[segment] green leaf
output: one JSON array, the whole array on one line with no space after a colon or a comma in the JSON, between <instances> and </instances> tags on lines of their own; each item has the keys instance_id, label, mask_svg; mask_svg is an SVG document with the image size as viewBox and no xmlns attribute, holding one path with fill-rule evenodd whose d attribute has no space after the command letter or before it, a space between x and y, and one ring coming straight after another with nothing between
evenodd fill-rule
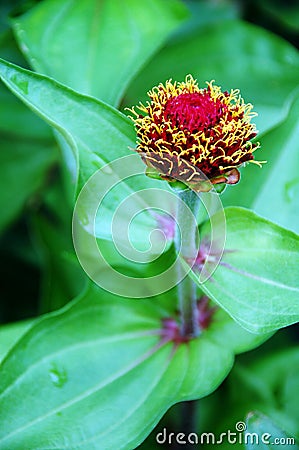
<instances>
[{"instance_id":1,"label":"green leaf","mask_svg":"<svg viewBox=\"0 0 299 450\"><path fill-rule=\"evenodd\" d=\"M258 412L254 412L249 414L247 418L247 429L244 435L248 434L248 442L246 446L246 450L273 449L274 449L280 446L285 449L292 450L290 449L298 450L299 446L295 444L295 438L289 436L274 423L273 423L271 419L264 415Z\"/></svg>"},{"instance_id":2,"label":"green leaf","mask_svg":"<svg viewBox=\"0 0 299 450\"><path fill-rule=\"evenodd\" d=\"M136 448L154 427L168 408L175 402L202 397L215 389L228 373L232 365L234 353L259 345L266 338L248 333L234 322L221 310L217 311L209 328L197 339L175 347L171 343L161 342L161 319L174 314L175 303L171 307L163 306L163 298L158 301L141 300L134 302L117 297L92 287L77 301L60 312L54 313L36 323L18 343L1 365L0 414L1 418L0 449L12 448L17 449L60 448L85 449L102 448L105 441L105 450ZM172 303L175 297L172 292Z\"/></svg>"},{"instance_id":3,"label":"green leaf","mask_svg":"<svg viewBox=\"0 0 299 450\"><path fill-rule=\"evenodd\" d=\"M43 118L46 122L57 130L71 147L74 153L73 158L79 161L79 166L74 170L80 170L81 182L79 189L94 171L106 163L118 157L129 154L128 146L135 145L135 135L133 125L131 121L115 109L93 98L82 95L66 87L47 77L29 71L7 62L0 60L0 67L1 79L13 93L23 101L26 105ZM76 181L76 172L74 176Z\"/></svg>"},{"instance_id":4,"label":"green leaf","mask_svg":"<svg viewBox=\"0 0 299 450\"><path fill-rule=\"evenodd\" d=\"M201 285L200 278L195 272L192 273L193 279L200 285L202 289L240 324L250 331L256 333L269 332L297 322L299 318L299 280L297 275L299 260L299 237L293 233L278 226L258 216L251 211L240 208L225 208L227 230L225 249L220 264L207 282ZM208 239L207 229L203 228L201 235L203 240ZM217 234L216 215L214 232ZM212 259L210 265L214 267Z\"/></svg>"},{"instance_id":5,"label":"green leaf","mask_svg":"<svg viewBox=\"0 0 299 450\"><path fill-rule=\"evenodd\" d=\"M298 85L299 67L299 58L298 51L288 43L267 31L253 25L239 21L227 21L220 24L210 25L187 38L182 38L180 42L170 42L140 73L132 82L126 95L126 105L131 105L146 100L146 92L155 85L170 78L180 81L189 73L199 80L200 85L204 86L206 81L214 80L225 89L240 89L245 101L253 103L255 109L259 114L255 121L259 130L263 132L279 122L284 115L283 106L289 96Z\"/></svg>"},{"instance_id":6,"label":"green leaf","mask_svg":"<svg viewBox=\"0 0 299 450\"><path fill-rule=\"evenodd\" d=\"M137 0L131 0L124 2L120 0L87 0L80 2L73 0L49 0L42 2L23 16L15 19L13 24L22 49L35 70L50 76L80 92L97 97L111 104L117 104L120 99L127 84L155 51L162 45L166 38L186 16L186 11L183 5L177 0L148 0L144 4Z\"/></svg>"},{"instance_id":7,"label":"green leaf","mask_svg":"<svg viewBox=\"0 0 299 450\"><path fill-rule=\"evenodd\" d=\"M103 208L99 208L96 229L97 238L112 239L111 222L114 213L119 205L137 191L147 189L157 208L161 207L161 194L169 189L167 183L154 180L144 176L145 166L138 155L130 149L135 146L135 133L132 121L112 107L102 102L75 92L47 77L20 68L3 60L0 64L0 76L6 85L32 109L59 132L59 137L65 157L65 161L73 173L74 184L79 176L76 189L78 193L89 178L98 170L111 161L114 165L106 168L90 182L85 191L89 193L88 201L80 203L80 219L86 227L90 227L88 213L91 206L87 202L94 202L99 207L98 196L105 193ZM148 237L150 232L157 227L157 219L144 207L148 204L137 196L133 198L128 208L124 208L124 216L123 223L127 226L130 222L125 215L134 208L145 210L136 218L134 230L131 234L132 242L148 247ZM118 158L128 156L130 160L122 160ZM116 187L110 188L110 183L116 183ZM171 199L168 203L168 208L172 208ZM68 153L70 145L73 153ZM158 191L149 190L156 187Z\"/></svg>"},{"instance_id":8,"label":"green leaf","mask_svg":"<svg viewBox=\"0 0 299 450\"><path fill-rule=\"evenodd\" d=\"M298 141L299 137L299 89L290 108L287 118L278 126L272 131L263 136L261 143L266 153L265 157L269 162L269 170L265 167L267 173L259 187L259 194L255 199L253 203L253 207L256 212L266 217L282 226L299 233L299 204L298 200L299 190L299 177L296 169L299 165ZM274 166L271 162L272 154L277 155ZM264 175L260 174L260 180Z\"/></svg>"},{"instance_id":9,"label":"green leaf","mask_svg":"<svg viewBox=\"0 0 299 450\"><path fill-rule=\"evenodd\" d=\"M286 228L299 233L299 204L298 200L299 192L299 179L297 167L299 166L299 154L298 150L299 130L299 91L297 91L290 106L287 116L281 123L263 135L260 140L261 148L258 158L268 162L260 169L250 164L245 167L242 171L242 178L239 184L229 189L227 189L222 198L224 205L230 205L243 206L254 209L258 213Z\"/></svg>"}]
</instances>

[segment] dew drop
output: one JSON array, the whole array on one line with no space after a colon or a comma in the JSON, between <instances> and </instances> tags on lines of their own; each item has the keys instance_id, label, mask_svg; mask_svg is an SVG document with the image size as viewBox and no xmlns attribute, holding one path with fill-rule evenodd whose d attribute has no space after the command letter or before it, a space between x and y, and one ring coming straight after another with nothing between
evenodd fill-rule
<instances>
[{"instance_id":1,"label":"dew drop","mask_svg":"<svg viewBox=\"0 0 299 450\"><path fill-rule=\"evenodd\" d=\"M60 388L64 386L64 385L67 381L67 374L64 368L58 368L56 364L53 363L49 371L49 375L52 382L55 387L59 387Z\"/></svg>"}]
</instances>

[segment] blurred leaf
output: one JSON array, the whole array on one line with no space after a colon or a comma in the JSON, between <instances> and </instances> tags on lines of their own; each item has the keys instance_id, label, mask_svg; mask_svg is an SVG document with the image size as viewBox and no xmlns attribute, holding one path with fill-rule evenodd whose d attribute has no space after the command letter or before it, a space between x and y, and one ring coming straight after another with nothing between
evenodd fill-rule
<instances>
[{"instance_id":1,"label":"blurred leaf","mask_svg":"<svg viewBox=\"0 0 299 450\"><path fill-rule=\"evenodd\" d=\"M17 6L19 2L19 0L2 0L0 4L0 32L6 31L10 26L9 19L9 15L13 8Z\"/></svg>"},{"instance_id":2,"label":"blurred leaf","mask_svg":"<svg viewBox=\"0 0 299 450\"><path fill-rule=\"evenodd\" d=\"M233 364L233 353L259 345L265 338L248 333L236 324L221 309L217 312L211 326L197 339L174 348L172 344L160 341L161 319L169 314L157 302L142 300L132 302L92 287L81 298L68 307L41 320L23 337L5 360L1 368L1 427L0 448L25 448L36 449L41 447L62 448L100 448L105 441L105 449L135 448L142 441L172 404L182 400L202 397L215 389L227 374ZM39 396L36 395L36 384L39 388ZM227 346L223 347L223 341L227 342Z\"/></svg>"},{"instance_id":3,"label":"blurred leaf","mask_svg":"<svg viewBox=\"0 0 299 450\"><path fill-rule=\"evenodd\" d=\"M43 147L44 141L47 145L52 138L51 131L42 120L37 117L24 105L3 86L1 84L0 89L0 137L10 135L12 140L26 140L27 142L31 139Z\"/></svg>"},{"instance_id":4,"label":"blurred leaf","mask_svg":"<svg viewBox=\"0 0 299 450\"><path fill-rule=\"evenodd\" d=\"M1 143L2 146L0 154L0 186L1 190L0 201L1 216L0 217L0 232L15 219L38 189L42 188L46 178L49 169L55 160L55 154L52 143L39 142L34 140L18 139L13 136L7 135L6 137L2 136Z\"/></svg>"},{"instance_id":5,"label":"blurred leaf","mask_svg":"<svg viewBox=\"0 0 299 450\"><path fill-rule=\"evenodd\" d=\"M155 85L170 78L180 81L190 72L203 87L206 81L214 80L226 90L239 88L246 101L254 104L254 110L260 114L255 120L259 129L262 133L280 121L284 114L283 106L291 92L298 86L299 66L299 58L298 51L285 41L266 31L250 24L238 21L227 21L221 24L211 25L187 38L182 38L181 42L170 42L138 75L131 84L125 98L126 105L132 105L146 100L146 92Z\"/></svg>"},{"instance_id":6,"label":"blurred leaf","mask_svg":"<svg viewBox=\"0 0 299 450\"><path fill-rule=\"evenodd\" d=\"M0 5L0 32L8 30L11 26L11 16L22 12L22 14L41 0L1 0Z\"/></svg>"},{"instance_id":7,"label":"blurred leaf","mask_svg":"<svg viewBox=\"0 0 299 450\"><path fill-rule=\"evenodd\" d=\"M267 160L267 164L264 164L260 170L255 166L249 164L244 170L242 180L238 185L226 190L222 197L222 199L225 205L241 205L249 208L253 208L256 212L264 216L280 225L299 233L299 204L298 200L299 192L299 177L298 173L299 161L299 148L298 144L299 140L299 89L292 102L287 116L281 123L263 135L260 140L261 144L261 150L257 159Z\"/></svg>"},{"instance_id":8,"label":"blurred leaf","mask_svg":"<svg viewBox=\"0 0 299 450\"><path fill-rule=\"evenodd\" d=\"M31 220L33 234L32 238L35 244L36 252L40 255L43 268L43 278L41 286L40 305L40 312L43 313L58 309L82 292L87 278L79 263L74 251L71 233L71 226L72 212L67 203L60 177L57 177L56 182L52 184L44 196L44 202Z\"/></svg>"},{"instance_id":9,"label":"blurred leaf","mask_svg":"<svg viewBox=\"0 0 299 450\"><path fill-rule=\"evenodd\" d=\"M298 302L299 282L297 271L299 260L299 236L259 217L251 211L240 208L225 208L227 230L226 243L223 256L219 265L208 281L202 284L194 271L192 276L205 292L226 311L240 324L250 331L256 333L270 332L294 323L299 320L299 306ZM203 227L201 239L205 240L206 231ZM215 220L215 228L213 232L217 233Z\"/></svg>"},{"instance_id":10,"label":"blurred leaf","mask_svg":"<svg viewBox=\"0 0 299 450\"><path fill-rule=\"evenodd\" d=\"M42 314L62 307L82 291L86 279L85 274L81 267L71 246L71 240L70 227L65 230L61 227L47 222L44 218L36 216L35 221L35 232L38 236L39 240L38 245L39 252L42 253L44 264L44 277L42 285L41 299L40 301ZM68 235L63 231L68 231Z\"/></svg>"},{"instance_id":11,"label":"blurred leaf","mask_svg":"<svg viewBox=\"0 0 299 450\"><path fill-rule=\"evenodd\" d=\"M191 14L190 18L179 27L179 29L174 32L171 37L171 42L174 43L176 39L181 40L194 33L200 28L228 20L236 19L240 14L240 7L236 1L232 0L222 0L218 1L202 0L184 0L184 2L188 8Z\"/></svg>"},{"instance_id":12,"label":"blurred leaf","mask_svg":"<svg viewBox=\"0 0 299 450\"><path fill-rule=\"evenodd\" d=\"M269 449L274 449L281 445L285 449L294 450L298 450L299 446L295 445L295 439L289 436L275 424L273 423L271 419L262 414L258 412L254 412L249 414L247 418L247 429L244 435L251 433L256 434L252 436L252 443L249 435L248 442L245 449L250 450Z\"/></svg>"},{"instance_id":13,"label":"blurred leaf","mask_svg":"<svg viewBox=\"0 0 299 450\"><path fill-rule=\"evenodd\" d=\"M299 33L299 5L297 1L286 2L279 0L263 0L263 2L259 2L258 6L262 12L266 13L268 17L267 18L269 21L269 16L276 21L276 23L285 28L295 33Z\"/></svg>"},{"instance_id":14,"label":"blurred leaf","mask_svg":"<svg viewBox=\"0 0 299 450\"><path fill-rule=\"evenodd\" d=\"M22 66L26 66L26 62L18 47L13 34L11 30L9 29L0 33L0 50L1 58L9 60L14 63ZM46 125L42 123L42 124L46 129ZM40 119L35 118L36 122Z\"/></svg>"},{"instance_id":15,"label":"blurred leaf","mask_svg":"<svg viewBox=\"0 0 299 450\"><path fill-rule=\"evenodd\" d=\"M97 97L111 104L117 104L127 84L149 58L163 43L168 35L186 16L186 10L178 0L148 0L142 3L138 0L131 0L124 2L120 0L86 0L82 2L71 0L48 0L41 3L22 17L15 18L13 24L22 49L35 70L50 76L80 92Z\"/></svg>"}]
</instances>

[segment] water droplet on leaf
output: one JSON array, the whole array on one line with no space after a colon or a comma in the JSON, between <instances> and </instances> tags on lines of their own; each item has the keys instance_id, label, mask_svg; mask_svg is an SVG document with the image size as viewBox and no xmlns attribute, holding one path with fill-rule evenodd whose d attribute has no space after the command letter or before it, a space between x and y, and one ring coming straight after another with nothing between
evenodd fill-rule
<instances>
[{"instance_id":1,"label":"water droplet on leaf","mask_svg":"<svg viewBox=\"0 0 299 450\"><path fill-rule=\"evenodd\" d=\"M56 364L53 363L50 370L49 371L50 378L54 386L59 387L61 388L67 381L67 374L64 368L58 368Z\"/></svg>"}]
</instances>

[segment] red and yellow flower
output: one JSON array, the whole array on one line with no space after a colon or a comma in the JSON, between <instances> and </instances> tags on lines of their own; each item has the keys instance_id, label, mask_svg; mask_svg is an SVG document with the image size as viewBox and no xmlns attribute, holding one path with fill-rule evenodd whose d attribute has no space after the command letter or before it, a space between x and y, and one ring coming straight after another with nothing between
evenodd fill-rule
<instances>
[{"instance_id":1,"label":"red and yellow flower","mask_svg":"<svg viewBox=\"0 0 299 450\"><path fill-rule=\"evenodd\" d=\"M174 82L170 80L153 88L148 94L150 100L145 105L141 104L129 110L135 115L130 118L134 121L137 134L137 146L136 150L141 156L146 165L163 179L170 181L180 180L196 191L209 190L213 184L223 183L234 184L239 181L239 172L237 168L247 162L260 163L254 160L253 152L259 147L259 143L250 141L257 135L256 126L251 123L251 118L257 114L252 111L252 104L246 104L240 95L238 90L234 90L222 92L220 87L208 82L206 88L199 88L197 81L189 74L183 82Z\"/></svg>"}]
</instances>

